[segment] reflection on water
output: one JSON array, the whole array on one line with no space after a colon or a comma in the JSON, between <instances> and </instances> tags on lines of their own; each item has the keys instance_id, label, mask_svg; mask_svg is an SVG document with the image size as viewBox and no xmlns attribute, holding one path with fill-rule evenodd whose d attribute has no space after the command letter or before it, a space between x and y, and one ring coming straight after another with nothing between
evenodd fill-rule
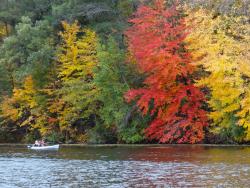
<instances>
[{"instance_id":1,"label":"reflection on water","mask_svg":"<svg viewBox=\"0 0 250 188\"><path fill-rule=\"evenodd\" d=\"M24 148L6 148L0 147L0 188L31 187L56 187L60 188L67 187L110 187L114 188L123 187L249 187L250 183L250 147L214 147L192 146L167 146L163 147L97 147L75 148L63 148L56 152L41 152L30 151Z\"/></svg>"}]
</instances>

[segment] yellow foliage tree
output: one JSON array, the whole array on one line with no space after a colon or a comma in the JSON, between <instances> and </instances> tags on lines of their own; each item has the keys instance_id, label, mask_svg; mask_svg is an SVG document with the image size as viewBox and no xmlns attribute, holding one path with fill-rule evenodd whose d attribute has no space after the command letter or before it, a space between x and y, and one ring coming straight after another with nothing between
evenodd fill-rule
<instances>
[{"instance_id":1,"label":"yellow foliage tree","mask_svg":"<svg viewBox=\"0 0 250 188\"><path fill-rule=\"evenodd\" d=\"M7 35L6 28L3 24L0 23L0 39Z\"/></svg>"},{"instance_id":2,"label":"yellow foliage tree","mask_svg":"<svg viewBox=\"0 0 250 188\"><path fill-rule=\"evenodd\" d=\"M0 21L0 40L1 40L5 37L9 36L9 35L12 30L11 26L7 24Z\"/></svg>"},{"instance_id":3,"label":"yellow foliage tree","mask_svg":"<svg viewBox=\"0 0 250 188\"><path fill-rule=\"evenodd\" d=\"M14 98L8 96L4 96L6 97L3 97L3 100L1 104L1 115L4 120L10 120L14 121L14 122L18 120L19 115L19 111L18 110L15 106L16 100L15 102Z\"/></svg>"},{"instance_id":4,"label":"yellow foliage tree","mask_svg":"<svg viewBox=\"0 0 250 188\"><path fill-rule=\"evenodd\" d=\"M97 63L96 51L97 43L97 37L94 31L87 29L81 29L77 22L70 24L66 22L62 22L62 24L64 31L60 33L61 38L62 42L58 49L57 57L58 59L57 70L58 80L61 80L54 87L54 93L52 90L51 95L55 98L51 101L49 109L51 113L56 113L58 117L58 121L62 130L72 131L75 132L71 126L75 121L81 118L88 118L91 114L95 114L96 108L95 96L97 91L92 81L93 79L93 69Z\"/></svg>"},{"instance_id":5,"label":"yellow foliage tree","mask_svg":"<svg viewBox=\"0 0 250 188\"><path fill-rule=\"evenodd\" d=\"M38 104L36 100L36 97L39 91L35 88L33 80L31 76L27 76L25 80L23 88L14 88L12 97L8 97L6 96L1 104L2 116L6 119L12 120L14 122L18 122L19 127L20 126L29 126L32 128L37 128L36 125L37 121L36 118L41 114L37 113Z\"/></svg>"},{"instance_id":6,"label":"yellow foliage tree","mask_svg":"<svg viewBox=\"0 0 250 188\"><path fill-rule=\"evenodd\" d=\"M249 24L247 24L247 18L240 16L217 15L210 11L202 9L195 10L188 10L187 22L191 29L190 34L187 39L190 49L193 53L193 59L198 63L202 65L209 75L198 82L198 85L209 87L211 96L209 100L209 104L212 108L212 112L210 113L210 117L213 121L213 126L212 130L217 133L221 133L223 132L237 140L240 140L245 137L246 141L250 139L250 127L248 114L250 105L249 85L247 81L250 77L249 50ZM245 128L245 134L239 126L239 125Z\"/></svg>"},{"instance_id":7,"label":"yellow foliage tree","mask_svg":"<svg viewBox=\"0 0 250 188\"><path fill-rule=\"evenodd\" d=\"M70 80L75 80L75 79L79 80L86 79L88 76L93 77L93 69L96 65L97 61L96 54L97 38L95 32L89 29L81 29L77 22L76 22L71 25L66 22L62 22L63 27L65 32L59 32L63 42L59 48L58 56L59 67L59 71L58 76L62 81L67 82ZM79 38L76 36L81 33L84 33L84 36Z\"/></svg>"},{"instance_id":8,"label":"yellow foliage tree","mask_svg":"<svg viewBox=\"0 0 250 188\"><path fill-rule=\"evenodd\" d=\"M37 93L37 90L35 89L34 82L32 78L32 76L27 76L24 82L24 87L20 89L14 89L13 97L17 102L25 104L26 108L27 108L31 109L36 107L37 105L37 101L36 103L35 97Z\"/></svg>"}]
</instances>

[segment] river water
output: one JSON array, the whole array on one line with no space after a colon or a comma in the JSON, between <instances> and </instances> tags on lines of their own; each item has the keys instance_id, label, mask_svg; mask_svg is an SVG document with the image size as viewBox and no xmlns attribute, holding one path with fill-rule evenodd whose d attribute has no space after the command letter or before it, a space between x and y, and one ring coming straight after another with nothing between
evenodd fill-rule
<instances>
[{"instance_id":1,"label":"river water","mask_svg":"<svg viewBox=\"0 0 250 188\"><path fill-rule=\"evenodd\" d=\"M58 151L31 151L25 148L5 147L0 147L0 188L68 188L93 188L98 187L103 188L107 187L114 188L133 187L144 188L157 187L161 188L176 187L250 187L250 147L234 147L230 146L222 147L195 146L181 145L182 146L142 147L133 146L129 147L122 146L116 147L72 147L62 148Z\"/></svg>"}]
</instances>

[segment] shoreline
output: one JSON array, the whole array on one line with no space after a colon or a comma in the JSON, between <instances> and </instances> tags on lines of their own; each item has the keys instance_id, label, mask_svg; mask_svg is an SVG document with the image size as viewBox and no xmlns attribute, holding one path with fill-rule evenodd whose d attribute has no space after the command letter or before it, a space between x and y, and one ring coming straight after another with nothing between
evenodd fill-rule
<instances>
[{"instance_id":1,"label":"shoreline","mask_svg":"<svg viewBox=\"0 0 250 188\"><path fill-rule=\"evenodd\" d=\"M61 147L66 147L64 148L71 147L110 147L163 147L178 146L176 147L187 146L191 147L193 146L212 147L250 147L250 144L211 144L60 144ZM23 147L31 144L13 143L0 143L0 147Z\"/></svg>"}]
</instances>

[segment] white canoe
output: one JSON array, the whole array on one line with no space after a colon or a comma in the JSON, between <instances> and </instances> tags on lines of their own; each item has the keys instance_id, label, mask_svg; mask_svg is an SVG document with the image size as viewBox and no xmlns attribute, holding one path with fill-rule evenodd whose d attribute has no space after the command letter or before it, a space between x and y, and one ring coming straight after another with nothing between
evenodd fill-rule
<instances>
[{"instance_id":1,"label":"white canoe","mask_svg":"<svg viewBox=\"0 0 250 188\"><path fill-rule=\"evenodd\" d=\"M59 143L58 145L44 146L37 146L31 145L33 146L28 146L29 149L38 150L58 150L59 148Z\"/></svg>"}]
</instances>

